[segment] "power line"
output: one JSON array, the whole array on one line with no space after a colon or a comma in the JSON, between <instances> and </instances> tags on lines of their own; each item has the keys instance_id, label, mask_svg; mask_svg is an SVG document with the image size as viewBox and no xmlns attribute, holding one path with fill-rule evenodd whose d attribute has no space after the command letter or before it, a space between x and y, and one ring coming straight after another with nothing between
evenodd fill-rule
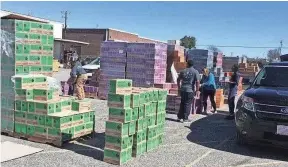
<instances>
[{"instance_id":1,"label":"power line","mask_svg":"<svg viewBox=\"0 0 288 167\"><path fill-rule=\"evenodd\" d=\"M259 48L262 49L260 48L266 49L264 48L268 49L277 48L278 50L279 46L277 47L268 47L254 46L239 46L235 45L237 46L233 46L223 45L224 46L218 45L214 45L212 46L219 47L227 47L234 48L232 47L237 48L257 48L255 49ZM197 46L201 46L208 47L212 45L195 45ZM288 49L288 47L282 47L282 43L281 46L281 48L284 49Z\"/></svg>"}]
</instances>

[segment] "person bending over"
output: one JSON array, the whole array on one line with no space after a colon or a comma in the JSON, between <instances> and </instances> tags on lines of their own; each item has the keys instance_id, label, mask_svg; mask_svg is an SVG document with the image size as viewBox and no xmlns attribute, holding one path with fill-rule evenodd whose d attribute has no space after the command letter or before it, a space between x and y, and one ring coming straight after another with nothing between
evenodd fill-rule
<instances>
[{"instance_id":1,"label":"person bending over","mask_svg":"<svg viewBox=\"0 0 288 167\"><path fill-rule=\"evenodd\" d=\"M86 72L83 68L81 64L81 63L80 59L76 59L78 60L72 62L72 69L70 75L74 80L75 81L76 79L76 82L75 87L78 99L79 100L83 100L85 97L84 87L85 83L87 80L87 76Z\"/></svg>"}]
</instances>

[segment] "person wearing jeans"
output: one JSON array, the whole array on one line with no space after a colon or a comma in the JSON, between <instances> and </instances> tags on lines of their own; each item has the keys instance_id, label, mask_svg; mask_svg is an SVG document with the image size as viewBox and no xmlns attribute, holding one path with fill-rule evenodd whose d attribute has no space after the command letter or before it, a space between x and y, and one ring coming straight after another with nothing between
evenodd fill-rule
<instances>
[{"instance_id":1,"label":"person wearing jeans","mask_svg":"<svg viewBox=\"0 0 288 167\"><path fill-rule=\"evenodd\" d=\"M190 114L191 109L193 100L195 95L195 91L198 96L199 96L199 91L200 79L199 72L195 69L193 67L193 62L192 60L188 60L187 63L187 68L180 72L179 76L178 77L177 82L179 93L178 93L181 97L180 109L177 115L179 123L182 119L183 121L184 122L190 122L190 120L188 118ZM195 83L196 85L196 91L195 88Z\"/></svg>"},{"instance_id":2,"label":"person wearing jeans","mask_svg":"<svg viewBox=\"0 0 288 167\"><path fill-rule=\"evenodd\" d=\"M236 65L235 64L232 68L233 73L229 82L229 87L228 102L229 110L229 114L226 118L226 119L231 120L235 119L234 118L235 101L235 97L237 96L238 87L239 77L238 70L238 66Z\"/></svg>"},{"instance_id":3,"label":"person wearing jeans","mask_svg":"<svg viewBox=\"0 0 288 167\"><path fill-rule=\"evenodd\" d=\"M214 110L211 112L216 113L216 105L215 100L216 86L215 79L214 75L211 72L210 73L208 68L204 68L202 72L203 74L203 78L201 82L202 85L201 85L203 92L202 90L203 96L203 100L204 114L207 114L207 100L209 96L211 103Z\"/></svg>"}]
</instances>

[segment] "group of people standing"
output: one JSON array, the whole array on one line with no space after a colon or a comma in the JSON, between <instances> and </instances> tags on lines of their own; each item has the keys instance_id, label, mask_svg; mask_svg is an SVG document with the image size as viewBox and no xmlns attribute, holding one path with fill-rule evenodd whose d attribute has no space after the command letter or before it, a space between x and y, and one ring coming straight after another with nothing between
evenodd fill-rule
<instances>
[{"instance_id":1,"label":"group of people standing","mask_svg":"<svg viewBox=\"0 0 288 167\"><path fill-rule=\"evenodd\" d=\"M181 97L181 102L179 111L177 115L179 123L182 119L184 123L185 122L190 122L189 118L188 118L191 112L192 106L193 101L195 97L198 98L202 95L203 114L207 114L207 101L209 96L213 110L210 112L215 113L217 112L215 100L216 88L215 78L213 73L209 71L209 69L205 67L202 71L203 76L200 80L200 75L198 71L193 68L193 60L187 60L187 68L180 72L178 77L177 82L179 93ZM233 74L229 82L229 92L228 96L229 114L225 119L234 119L235 97L237 96L238 86L239 75L238 74L238 66L234 65L232 68Z\"/></svg>"}]
</instances>

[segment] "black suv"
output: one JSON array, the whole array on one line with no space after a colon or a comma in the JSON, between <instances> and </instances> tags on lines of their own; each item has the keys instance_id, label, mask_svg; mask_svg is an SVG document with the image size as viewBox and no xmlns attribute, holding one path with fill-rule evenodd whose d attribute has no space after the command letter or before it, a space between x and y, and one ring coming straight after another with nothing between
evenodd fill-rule
<instances>
[{"instance_id":1,"label":"black suv","mask_svg":"<svg viewBox=\"0 0 288 167\"><path fill-rule=\"evenodd\" d=\"M271 63L265 66L261 70L257 75L254 80L246 91L242 95L239 99L236 106L235 114L235 118L237 130L237 140L241 143L254 142L266 144L273 144L287 148L288 148L288 62L279 62L277 63Z\"/></svg>"}]
</instances>

